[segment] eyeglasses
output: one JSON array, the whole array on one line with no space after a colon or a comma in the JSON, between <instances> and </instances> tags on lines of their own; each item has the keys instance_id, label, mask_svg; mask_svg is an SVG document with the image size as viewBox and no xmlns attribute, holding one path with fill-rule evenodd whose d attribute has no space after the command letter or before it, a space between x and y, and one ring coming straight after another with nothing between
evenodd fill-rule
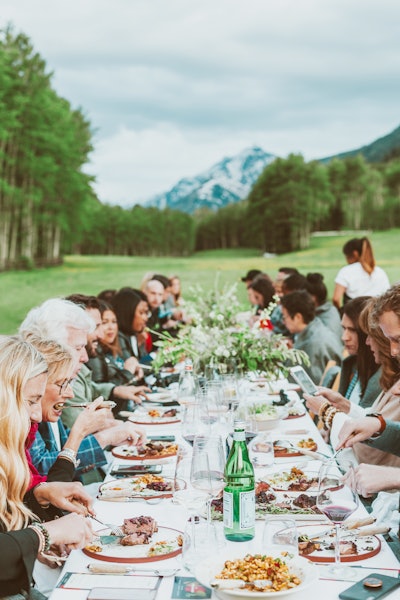
<instances>
[{"instance_id":1,"label":"eyeglasses","mask_svg":"<svg viewBox=\"0 0 400 600\"><path fill-rule=\"evenodd\" d=\"M54 386L55 385L59 388L60 392L60 396L61 395L67 391L68 386L72 385L72 384L74 380L72 377L71 379L67 379L62 382L61 384L54 382Z\"/></svg>"}]
</instances>

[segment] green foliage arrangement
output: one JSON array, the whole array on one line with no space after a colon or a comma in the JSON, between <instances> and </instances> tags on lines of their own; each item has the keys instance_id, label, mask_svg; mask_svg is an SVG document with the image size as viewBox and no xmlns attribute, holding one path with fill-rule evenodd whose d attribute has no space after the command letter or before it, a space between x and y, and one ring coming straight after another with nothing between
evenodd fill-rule
<instances>
[{"instance_id":1,"label":"green foliage arrangement","mask_svg":"<svg viewBox=\"0 0 400 600\"><path fill-rule=\"evenodd\" d=\"M195 290L196 301L189 303L187 309L193 322L180 328L177 338L165 333L157 343L159 348L153 366L157 370L167 363L174 365L188 357L192 359L198 370L203 372L207 366L211 365L223 372L227 372L233 367L242 372L260 372L272 380L288 373L288 367L294 364L310 364L307 355L302 351L289 348L284 337L272 333L269 317L276 305L273 303L265 310L256 326L250 328L245 314L240 312L240 306L236 293L236 283L219 291L216 287L208 293L198 286Z\"/></svg>"}]
</instances>

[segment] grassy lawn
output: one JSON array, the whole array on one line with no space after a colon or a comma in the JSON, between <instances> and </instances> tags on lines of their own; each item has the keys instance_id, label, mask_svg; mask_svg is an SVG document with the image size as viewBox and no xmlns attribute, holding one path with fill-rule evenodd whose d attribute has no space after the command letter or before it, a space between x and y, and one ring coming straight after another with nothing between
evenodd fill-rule
<instances>
[{"instance_id":1,"label":"grassy lawn","mask_svg":"<svg viewBox=\"0 0 400 600\"><path fill-rule=\"evenodd\" d=\"M324 274L327 287L332 293L334 282L334 278L339 268L345 264L341 249L346 240L361 234L348 234L339 236L315 236L311 238L311 245L307 250L266 259L256 249L228 250L201 252L186 258L160 257L82 256L67 256L62 266L32 271L16 271L0 273L1 296L0 301L0 333L8 334L15 333L20 323L29 309L50 297L62 296L78 292L90 294L96 294L104 289L127 286L138 287L144 274L150 271L162 273L168 275L177 274L182 278L184 297L191 298L190 287L198 283L207 290L218 282L218 286L239 281L239 296L244 303L246 299L246 293L239 279L249 268L257 268L267 272L273 279L278 268L282 266L290 266L298 268L302 273L319 272ZM398 248L400 241L400 229L383 232L377 232L370 235L377 263L387 271L391 284L400 280L400 255Z\"/></svg>"}]
</instances>

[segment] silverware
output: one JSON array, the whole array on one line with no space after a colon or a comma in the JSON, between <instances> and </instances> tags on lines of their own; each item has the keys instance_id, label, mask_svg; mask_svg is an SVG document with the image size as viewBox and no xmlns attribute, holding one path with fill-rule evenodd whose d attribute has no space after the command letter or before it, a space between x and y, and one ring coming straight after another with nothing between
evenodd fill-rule
<instances>
[{"instance_id":1,"label":"silverware","mask_svg":"<svg viewBox=\"0 0 400 600\"><path fill-rule=\"evenodd\" d=\"M131 572L145 574L151 576L172 576L178 572L179 568L161 569L147 569L139 567L129 566L121 564L109 564L105 565L96 563L90 563L87 567L90 573L99 574L126 574Z\"/></svg>"}]
</instances>

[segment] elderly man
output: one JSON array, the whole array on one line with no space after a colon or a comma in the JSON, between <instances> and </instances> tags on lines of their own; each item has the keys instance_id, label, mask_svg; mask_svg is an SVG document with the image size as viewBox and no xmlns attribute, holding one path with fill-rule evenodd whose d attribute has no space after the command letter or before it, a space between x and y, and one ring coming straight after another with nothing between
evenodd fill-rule
<instances>
[{"instance_id":1,"label":"elderly man","mask_svg":"<svg viewBox=\"0 0 400 600\"><path fill-rule=\"evenodd\" d=\"M88 359L86 347L89 336L96 337L95 330L95 322L88 312L74 303L67 300L57 298L48 300L30 311L20 327L20 334L27 339L32 337L57 341L69 349L74 359L73 375L75 379L72 386L76 386L80 394L79 399L81 404L87 404L102 394L107 400L115 389L112 384L94 384L91 380L90 372L84 364ZM98 459L89 465L87 471L96 471L83 479L86 484L94 478L101 479L104 475L96 470L105 463L103 448L103 437L112 445L119 445L137 438L136 431L132 423L115 422L112 429L112 435L101 436L101 440L91 439L92 451ZM77 412L69 415L66 420L69 429L82 409L68 409ZM39 435L37 450L39 455L43 456L45 437L40 441ZM136 389L127 391L135 398ZM73 395L76 399L76 392L73 388ZM118 386L126 389L130 386ZM84 369L83 376L80 372Z\"/></svg>"}]
</instances>

